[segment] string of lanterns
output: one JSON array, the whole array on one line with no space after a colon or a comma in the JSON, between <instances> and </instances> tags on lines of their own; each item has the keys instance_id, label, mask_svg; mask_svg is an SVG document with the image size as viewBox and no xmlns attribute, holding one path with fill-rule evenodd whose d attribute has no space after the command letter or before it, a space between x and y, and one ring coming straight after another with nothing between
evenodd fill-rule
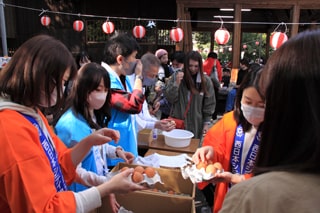
<instances>
[{"instance_id":1,"label":"string of lanterns","mask_svg":"<svg viewBox=\"0 0 320 213\"><path fill-rule=\"evenodd\" d=\"M279 48L282 44L288 40L286 33L288 29L284 23L280 23L273 32L270 37L270 46L275 49ZM223 45L227 44L230 38L230 34L228 30L223 26L223 21L220 17L221 27L215 31L214 36L215 41L219 45ZM170 30L169 36L172 41L177 42L182 41L184 37L184 33L182 29L178 27L175 27ZM133 36L138 39L142 38L146 35L146 31L145 27L141 25L133 26L132 32ZM103 23L102 28L103 32L107 34L112 34L115 29L114 22L109 21L109 17L106 22ZM84 22L81 20L75 20L73 23L73 29L78 32L83 31L84 27ZM41 24L46 27L50 25L52 19L47 15L43 15L40 19ZM286 29L285 32L277 31L280 25L285 25ZM155 27L154 21L149 21L147 27L151 28ZM8 4L7 5L14 7L18 7L26 9L31 9L33 8L29 8ZM44 10L42 9L39 16L46 12L55 13L55 12ZM256 45L260 45L258 41L256 41ZM246 48L245 43L243 46L244 50ZM228 23L238 23L236 22L225 22ZM76 15L75 13L70 15ZM273 22L268 24L274 24ZM184 21L189 21L187 20L181 20ZM81 16L86 16L85 14ZM142 20L147 20L146 18ZM175 21L176 23L179 19ZM294 22L290 24L295 24ZM80 14L77 15L80 16ZM130 18L125 18L128 19ZM246 23L249 24L251 23ZM268 23L263 23L266 24Z\"/></svg>"}]
</instances>

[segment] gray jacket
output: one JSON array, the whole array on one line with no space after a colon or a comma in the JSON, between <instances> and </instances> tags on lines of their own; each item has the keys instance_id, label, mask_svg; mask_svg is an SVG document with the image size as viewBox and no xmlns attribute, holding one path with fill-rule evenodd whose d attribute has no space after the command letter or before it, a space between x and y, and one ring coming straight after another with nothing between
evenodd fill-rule
<instances>
[{"instance_id":1,"label":"gray jacket","mask_svg":"<svg viewBox=\"0 0 320 213\"><path fill-rule=\"evenodd\" d=\"M206 86L208 93L205 97L202 91L197 94L192 94L192 98L191 100L190 107L184 120L185 125L185 129L190 131L194 133L194 138L201 139L203 131L203 127L204 123L210 121L215 109L216 103L213 85L210 78L205 75L206 82ZM183 119L184 114L186 109L191 92L187 88L186 84L184 80L181 81L180 85L177 85L175 81L175 72L168 81L166 85L166 89L164 90L164 94L167 99L172 105L171 116L176 118ZM197 83L201 82L200 74L198 74L197 79Z\"/></svg>"}]
</instances>

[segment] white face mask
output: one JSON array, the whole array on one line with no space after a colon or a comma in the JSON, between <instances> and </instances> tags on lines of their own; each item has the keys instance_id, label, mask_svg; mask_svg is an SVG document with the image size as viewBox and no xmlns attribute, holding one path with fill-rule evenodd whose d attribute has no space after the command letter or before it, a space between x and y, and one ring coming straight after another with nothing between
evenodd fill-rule
<instances>
[{"instance_id":1,"label":"white face mask","mask_svg":"<svg viewBox=\"0 0 320 213\"><path fill-rule=\"evenodd\" d=\"M255 126L257 126L262 122L264 121L264 114L265 110L264 108L254 107L245 104L241 104L241 109L246 120L250 123Z\"/></svg>"},{"instance_id":2,"label":"white face mask","mask_svg":"<svg viewBox=\"0 0 320 213\"><path fill-rule=\"evenodd\" d=\"M40 93L41 98L40 96L40 101L39 105L43 107L51 107L55 105L56 105L57 101L57 88L55 87L50 96L50 103L48 103L43 90L42 89Z\"/></svg>"},{"instance_id":3,"label":"white face mask","mask_svg":"<svg viewBox=\"0 0 320 213\"><path fill-rule=\"evenodd\" d=\"M92 91L89 95L87 100L89 104L89 106L95 110L97 110L101 108L104 104L106 100L107 92L96 91Z\"/></svg>"}]
</instances>

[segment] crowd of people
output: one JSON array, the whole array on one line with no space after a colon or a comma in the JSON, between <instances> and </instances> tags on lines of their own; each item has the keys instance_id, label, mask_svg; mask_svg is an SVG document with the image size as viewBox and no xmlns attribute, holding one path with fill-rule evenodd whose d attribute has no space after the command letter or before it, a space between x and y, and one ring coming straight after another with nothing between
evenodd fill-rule
<instances>
[{"instance_id":1,"label":"crowd of people","mask_svg":"<svg viewBox=\"0 0 320 213\"><path fill-rule=\"evenodd\" d=\"M320 30L302 32L285 43L271 56L264 66L242 59L235 84L230 83L230 70L222 67L215 53L210 52L206 61L198 51L174 52L171 58L166 49L158 49L155 53L147 52L137 59L140 48L138 42L127 34L116 34L108 39L103 54L103 62L95 63L84 51L75 58L63 43L48 35L38 35L23 43L0 73L0 140L2 161L0 168L0 212L89 212L101 206L102 198L108 196L113 213L118 211L121 206L114 195L147 189L127 179L134 170L129 169L114 176L108 176L109 170L120 162L132 163L139 154L137 136L139 130L147 128L165 131L182 128L193 132L194 137L202 141L192 158L195 163L206 162L220 162L225 170L208 181L201 182L197 186L204 194L213 212L267 212L317 212L320 208L318 200L320 185L319 178L320 170L319 157L320 136L317 130L320 126L320 99L318 94L320 83L320 62L316 47L320 47ZM225 114L212 126L212 118L216 118L217 93L221 87L229 88ZM307 199L301 199L301 195L307 195Z\"/></svg>"}]
</instances>

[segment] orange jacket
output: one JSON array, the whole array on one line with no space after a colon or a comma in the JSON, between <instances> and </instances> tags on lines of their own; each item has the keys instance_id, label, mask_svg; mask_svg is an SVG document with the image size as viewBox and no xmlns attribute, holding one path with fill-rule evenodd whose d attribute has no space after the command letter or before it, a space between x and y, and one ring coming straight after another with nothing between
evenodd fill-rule
<instances>
[{"instance_id":1,"label":"orange jacket","mask_svg":"<svg viewBox=\"0 0 320 213\"><path fill-rule=\"evenodd\" d=\"M222 119L217 122L207 133L203 141L202 146L212 146L214 150L214 158L211 160L214 162L220 162L226 172L231 170L231 163L230 161L232 148L234 143L235 133L237 126L236 122L233 115L233 111L230 112L225 114ZM228 190L228 183L218 183L215 188L214 201L214 207L213 212L217 212L221 209L224 198ZM203 182L198 184L198 188L202 189L209 183ZM252 174L247 174L244 178L249 178Z\"/></svg>"},{"instance_id":2,"label":"orange jacket","mask_svg":"<svg viewBox=\"0 0 320 213\"><path fill-rule=\"evenodd\" d=\"M74 195L72 191L57 192L54 183L54 176L48 159L40 143L38 131L29 121L18 112L11 110L0 111L0 154L1 158L0 169L0 213L15 212L72 212L76 212L76 205ZM71 153L52 131L43 115L39 112L53 140L58 156L58 160L63 174L67 184L71 183L75 177L75 168L71 159Z\"/></svg>"}]
</instances>

